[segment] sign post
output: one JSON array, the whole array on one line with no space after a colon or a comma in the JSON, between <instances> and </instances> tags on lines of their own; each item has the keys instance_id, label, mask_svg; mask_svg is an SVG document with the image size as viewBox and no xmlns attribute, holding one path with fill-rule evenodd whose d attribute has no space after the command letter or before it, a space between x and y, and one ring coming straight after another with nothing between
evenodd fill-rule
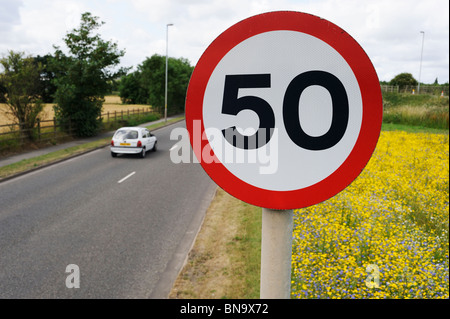
<instances>
[{"instance_id":1,"label":"sign post","mask_svg":"<svg viewBox=\"0 0 450 319\"><path fill-rule=\"evenodd\" d=\"M382 115L382 99L379 81L371 61L357 42L343 30L329 21L304 13L288 11L278 11L253 16L230 27L213 41L200 58L192 74L186 96L186 125L195 155L205 171L218 185L230 194L246 202L263 208L261 291L261 298L289 298L292 233L292 210L316 204L332 197L347 187L363 170L375 149L381 129Z\"/></svg>"},{"instance_id":2,"label":"sign post","mask_svg":"<svg viewBox=\"0 0 450 319\"><path fill-rule=\"evenodd\" d=\"M275 210L262 208L262 231L261 254L261 270L260 295L261 299L290 299L291 267L293 220L293 210Z\"/></svg>"}]
</instances>

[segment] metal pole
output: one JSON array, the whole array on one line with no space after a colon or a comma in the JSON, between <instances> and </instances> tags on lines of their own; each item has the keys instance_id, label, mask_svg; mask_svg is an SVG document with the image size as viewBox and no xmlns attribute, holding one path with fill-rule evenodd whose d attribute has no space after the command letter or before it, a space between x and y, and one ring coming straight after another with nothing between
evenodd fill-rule
<instances>
[{"instance_id":1,"label":"metal pole","mask_svg":"<svg viewBox=\"0 0 450 319\"><path fill-rule=\"evenodd\" d=\"M166 27L166 55L165 74L165 102L164 117L166 123L167 121L167 95L168 77L168 30L169 26L173 26L173 24L167 24Z\"/></svg>"},{"instance_id":2,"label":"metal pole","mask_svg":"<svg viewBox=\"0 0 450 319\"><path fill-rule=\"evenodd\" d=\"M262 208L262 231L261 254L261 272L260 295L260 299L290 299L291 277L292 244L293 228L293 210L277 210Z\"/></svg>"},{"instance_id":3,"label":"metal pole","mask_svg":"<svg viewBox=\"0 0 450 319\"><path fill-rule=\"evenodd\" d=\"M425 32L424 31L420 31L421 34L422 32L422 46L421 50L420 65L419 73L418 90L418 94L420 94L420 86L421 76L422 62L423 52L424 40L424 36Z\"/></svg>"}]
</instances>

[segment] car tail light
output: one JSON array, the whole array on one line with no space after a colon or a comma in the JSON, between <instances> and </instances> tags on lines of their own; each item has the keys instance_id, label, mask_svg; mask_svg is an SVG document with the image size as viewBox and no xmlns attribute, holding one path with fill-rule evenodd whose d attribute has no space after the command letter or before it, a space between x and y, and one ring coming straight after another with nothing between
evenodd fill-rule
<instances>
[{"instance_id":1,"label":"car tail light","mask_svg":"<svg viewBox=\"0 0 450 319\"><path fill-rule=\"evenodd\" d=\"M111 140L111 146L114 146L114 142L115 141Z\"/></svg>"},{"instance_id":2,"label":"car tail light","mask_svg":"<svg viewBox=\"0 0 450 319\"><path fill-rule=\"evenodd\" d=\"M142 147L142 144L140 140L137 142L137 147Z\"/></svg>"}]
</instances>

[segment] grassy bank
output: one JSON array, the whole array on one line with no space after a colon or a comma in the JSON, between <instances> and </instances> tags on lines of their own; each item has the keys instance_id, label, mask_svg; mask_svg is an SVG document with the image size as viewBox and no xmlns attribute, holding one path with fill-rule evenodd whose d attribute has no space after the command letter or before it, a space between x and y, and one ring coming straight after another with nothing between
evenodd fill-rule
<instances>
[{"instance_id":1,"label":"grassy bank","mask_svg":"<svg viewBox=\"0 0 450 319\"><path fill-rule=\"evenodd\" d=\"M383 93L383 100L384 107L383 118L383 123L388 124L400 124L410 126L420 126L428 128L443 129L449 129L449 99L450 98L430 95L419 95L392 93Z\"/></svg>"},{"instance_id":2,"label":"grassy bank","mask_svg":"<svg viewBox=\"0 0 450 319\"><path fill-rule=\"evenodd\" d=\"M187 263L178 277L168 298L212 299L259 298L261 223L261 208L247 204L235 198L218 188L216 195L207 212L194 246L190 252Z\"/></svg>"}]
</instances>

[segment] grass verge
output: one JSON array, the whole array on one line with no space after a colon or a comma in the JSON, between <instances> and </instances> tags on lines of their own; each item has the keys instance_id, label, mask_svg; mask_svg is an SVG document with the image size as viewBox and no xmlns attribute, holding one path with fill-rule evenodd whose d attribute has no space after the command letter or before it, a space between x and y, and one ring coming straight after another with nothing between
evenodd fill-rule
<instances>
[{"instance_id":1,"label":"grass verge","mask_svg":"<svg viewBox=\"0 0 450 319\"><path fill-rule=\"evenodd\" d=\"M72 147L31 158L22 160L16 163L0 167L0 180L22 173L44 166L84 153L103 147L108 145L111 139L110 137ZM153 124L147 127L148 129L153 130L178 121L185 117L178 117L167 121L167 123L163 122Z\"/></svg>"},{"instance_id":2,"label":"grass verge","mask_svg":"<svg viewBox=\"0 0 450 319\"><path fill-rule=\"evenodd\" d=\"M382 126L382 130L385 131L404 131L410 133L423 133L444 134L449 134L449 129L432 128L421 125L408 125L404 124L388 123L383 123Z\"/></svg>"},{"instance_id":3,"label":"grass verge","mask_svg":"<svg viewBox=\"0 0 450 319\"><path fill-rule=\"evenodd\" d=\"M75 146L65 149L42 155L33 158L27 159L22 160L16 163L11 164L0 168L0 181L5 178L13 176L17 174L32 170L49 164L58 162L64 159L87 152L94 149L104 146L109 142L110 138L102 139L97 141Z\"/></svg>"},{"instance_id":4,"label":"grass verge","mask_svg":"<svg viewBox=\"0 0 450 319\"><path fill-rule=\"evenodd\" d=\"M218 187L216 195L208 210L201 228L194 245L189 254L187 262L174 284L168 298L191 299L234 299L238 298L253 299L259 298L260 267L261 227L261 208L247 204L233 197Z\"/></svg>"},{"instance_id":5,"label":"grass verge","mask_svg":"<svg viewBox=\"0 0 450 319\"><path fill-rule=\"evenodd\" d=\"M425 95L400 94L396 93L383 93L383 106L384 110L383 115L383 123L389 123L402 124L406 126L418 126L430 128L449 129L449 99L450 98L423 94Z\"/></svg>"}]
</instances>

